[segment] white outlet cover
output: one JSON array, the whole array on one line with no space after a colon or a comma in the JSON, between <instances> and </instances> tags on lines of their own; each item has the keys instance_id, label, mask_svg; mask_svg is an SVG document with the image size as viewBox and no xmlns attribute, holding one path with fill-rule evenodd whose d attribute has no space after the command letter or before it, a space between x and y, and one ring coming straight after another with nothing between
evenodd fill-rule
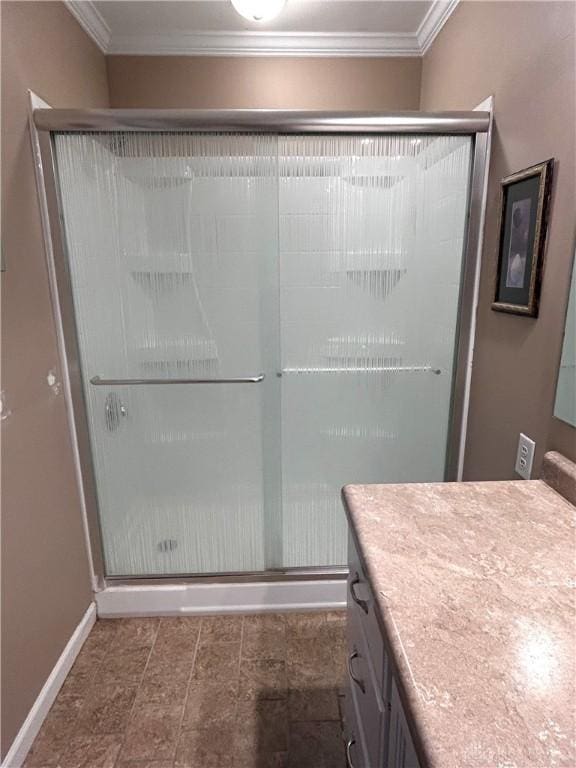
<instances>
[{"instance_id":1,"label":"white outlet cover","mask_svg":"<svg viewBox=\"0 0 576 768\"><path fill-rule=\"evenodd\" d=\"M529 480L531 476L534 455L535 447L535 442L523 433L520 433L515 466L515 472L524 479Z\"/></svg>"}]
</instances>

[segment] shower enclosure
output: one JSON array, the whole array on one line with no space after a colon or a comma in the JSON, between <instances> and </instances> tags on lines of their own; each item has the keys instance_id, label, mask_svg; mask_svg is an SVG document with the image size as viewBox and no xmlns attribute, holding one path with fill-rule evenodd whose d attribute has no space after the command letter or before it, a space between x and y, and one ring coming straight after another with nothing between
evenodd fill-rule
<instances>
[{"instance_id":1,"label":"shower enclosure","mask_svg":"<svg viewBox=\"0 0 576 768\"><path fill-rule=\"evenodd\" d=\"M314 569L326 572L346 562L346 527L339 489L346 483L437 481L457 478L472 308L479 183L484 167L486 113L378 116L259 112L175 112L35 110L41 146L86 503L91 516L93 548L107 578L285 573Z\"/></svg>"}]
</instances>

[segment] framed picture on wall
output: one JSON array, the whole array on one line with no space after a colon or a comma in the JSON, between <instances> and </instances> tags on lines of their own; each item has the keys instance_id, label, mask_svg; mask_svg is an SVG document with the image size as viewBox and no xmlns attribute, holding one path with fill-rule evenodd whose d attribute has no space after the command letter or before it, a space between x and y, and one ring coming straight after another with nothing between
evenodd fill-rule
<instances>
[{"instance_id":1,"label":"framed picture on wall","mask_svg":"<svg viewBox=\"0 0 576 768\"><path fill-rule=\"evenodd\" d=\"M538 311L554 159L550 159L507 177L501 181L501 198L499 252L494 301L492 305L493 310L534 317L538 317Z\"/></svg>"}]
</instances>

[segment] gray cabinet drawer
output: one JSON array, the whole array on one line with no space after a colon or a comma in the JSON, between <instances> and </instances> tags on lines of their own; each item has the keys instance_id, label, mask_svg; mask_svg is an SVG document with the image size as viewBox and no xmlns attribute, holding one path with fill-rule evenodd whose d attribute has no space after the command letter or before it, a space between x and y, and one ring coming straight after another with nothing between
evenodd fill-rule
<instances>
[{"instance_id":1,"label":"gray cabinet drawer","mask_svg":"<svg viewBox=\"0 0 576 768\"><path fill-rule=\"evenodd\" d=\"M388 743L387 768L420 768L420 764L418 760L409 729L395 682L393 680L391 690L390 728L389 731Z\"/></svg>"},{"instance_id":2,"label":"gray cabinet drawer","mask_svg":"<svg viewBox=\"0 0 576 768\"><path fill-rule=\"evenodd\" d=\"M376 685L373 667L359 617L351 610L348 615L348 668L349 676L348 683L349 699L353 705L355 722L355 738L362 757L361 762L356 761L356 768L381 768L385 722L381 698L381 685Z\"/></svg>"},{"instance_id":3,"label":"gray cabinet drawer","mask_svg":"<svg viewBox=\"0 0 576 768\"><path fill-rule=\"evenodd\" d=\"M374 684L381 700L382 706L387 700L388 693L387 686L387 666L383 640L375 612L375 600L370 586L361 564L352 538L350 536L349 545L348 607L349 621L359 621L369 653L374 677Z\"/></svg>"},{"instance_id":4,"label":"gray cabinet drawer","mask_svg":"<svg viewBox=\"0 0 576 768\"><path fill-rule=\"evenodd\" d=\"M376 616L375 597L365 573L352 537L349 540L348 613L348 639L349 673L347 701L347 745L349 765L353 768L420 768L419 763L386 652L381 629Z\"/></svg>"},{"instance_id":5,"label":"gray cabinet drawer","mask_svg":"<svg viewBox=\"0 0 576 768\"><path fill-rule=\"evenodd\" d=\"M345 741L346 751L347 768L365 768L363 761L364 757L361 750L361 744L353 731Z\"/></svg>"},{"instance_id":6,"label":"gray cabinet drawer","mask_svg":"<svg viewBox=\"0 0 576 768\"><path fill-rule=\"evenodd\" d=\"M362 733L356 711L356 706L351 689L348 687L345 701L344 712L344 718L345 722L344 735L346 748L347 768L362 768L366 760L363 749L363 744Z\"/></svg>"}]
</instances>

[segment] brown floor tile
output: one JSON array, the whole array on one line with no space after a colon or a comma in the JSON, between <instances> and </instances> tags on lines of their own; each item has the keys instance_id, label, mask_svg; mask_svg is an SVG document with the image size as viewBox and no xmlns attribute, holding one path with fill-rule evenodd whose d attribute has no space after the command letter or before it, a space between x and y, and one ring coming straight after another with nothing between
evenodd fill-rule
<instances>
[{"instance_id":1,"label":"brown floor tile","mask_svg":"<svg viewBox=\"0 0 576 768\"><path fill-rule=\"evenodd\" d=\"M325 629L322 630L326 637L330 639L338 649L345 649L347 645L346 622L341 617L336 614L328 614L327 617Z\"/></svg>"},{"instance_id":2,"label":"brown floor tile","mask_svg":"<svg viewBox=\"0 0 576 768\"><path fill-rule=\"evenodd\" d=\"M120 760L116 763L115 768L173 768L173 760L131 761Z\"/></svg>"},{"instance_id":3,"label":"brown floor tile","mask_svg":"<svg viewBox=\"0 0 576 768\"><path fill-rule=\"evenodd\" d=\"M233 768L235 756L234 726L219 726L183 731L177 748L175 764L175 768Z\"/></svg>"},{"instance_id":4,"label":"brown floor tile","mask_svg":"<svg viewBox=\"0 0 576 768\"><path fill-rule=\"evenodd\" d=\"M61 702L58 697L49 712L26 758L25 763L26 768L43 768L44 766L57 765L60 756L66 747L74 731L76 725L78 712L78 700Z\"/></svg>"},{"instance_id":5,"label":"brown floor tile","mask_svg":"<svg viewBox=\"0 0 576 768\"><path fill-rule=\"evenodd\" d=\"M253 614L244 616L244 631L253 629L258 631L279 632L285 633L286 625L286 614L278 613L262 613L260 614Z\"/></svg>"},{"instance_id":6,"label":"brown floor tile","mask_svg":"<svg viewBox=\"0 0 576 768\"><path fill-rule=\"evenodd\" d=\"M236 751L244 756L286 751L288 747L288 723L287 702L283 700L267 700L256 699L239 702L236 725Z\"/></svg>"},{"instance_id":7,"label":"brown floor tile","mask_svg":"<svg viewBox=\"0 0 576 768\"><path fill-rule=\"evenodd\" d=\"M137 696L137 702L178 705L184 705L188 685L192 670L192 660L186 661L165 659L164 657L152 655L146 668Z\"/></svg>"},{"instance_id":8,"label":"brown floor tile","mask_svg":"<svg viewBox=\"0 0 576 768\"><path fill-rule=\"evenodd\" d=\"M290 724L289 729L290 750L288 768L345 768L345 756L340 724L336 722L297 722Z\"/></svg>"},{"instance_id":9,"label":"brown floor tile","mask_svg":"<svg viewBox=\"0 0 576 768\"><path fill-rule=\"evenodd\" d=\"M292 614L263 614L250 616L178 617L158 619L97 620L27 759L26 768L233 768L331 768L344 765L338 708L338 682L342 680L345 660L345 612Z\"/></svg>"},{"instance_id":10,"label":"brown floor tile","mask_svg":"<svg viewBox=\"0 0 576 768\"><path fill-rule=\"evenodd\" d=\"M323 662L316 665L312 663L300 663L288 661L286 664L288 687L293 690L301 690L333 688L338 694L345 689L345 670L343 664L339 664L336 659L333 663Z\"/></svg>"},{"instance_id":11,"label":"brown floor tile","mask_svg":"<svg viewBox=\"0 0 576 768\"><path fill-rule=\"evenodd\" d=\"M237 755L233 764L234 768L288 768L288 752L280 753L263 753L251 756L247 755Z\"/></svg>"},{"instance_id":12,"label":"brown floor tile","mask_svg":"<svg viewBox=\"0 0 576 768\"><path fill-rule=\"evenodd\" d=\"M341 645L346 645L346 612L340 611L330 612L290 614L286 614L287 638L289 644L301 640L314 640L324 644L329 642Z\"/></svg>"},{"instance_id":13,"label":"brown floor tile","mask_svg":"<svg viewBox=\"0 0 576 768\"><path fill-rule=\"evenodd\" d=\"M54 710L54 713L60 712L62 716L75 723L80 712L90 694L90 689L86 689L82 692L78 693L66 692L63 685L54 703L51 711Z\"/></svg>"},{"instance_id":14,"label":"brown floor tile","mask_svg":"<svg viewBox=\"0 0 576 768\"><path fill-rule=\"evenodd\" d=\"M240 666L240 676L239 699L259 698L272 700L287 698L287 688L286 665L284 661L266 660L255 660L243 659Z\"/></svg>"},{"instance_id":15,"label":"brown floor tile","mask_svg":"<svg viewBox=\"0 0 576 768\"><path fill-rule=\"evenodd\" d=\"M116 763L115 768L173 768L174 763L172 760L130 761L120 760Z\"/></svg>"},{"instance_id":16,"label":"brown floor tile","mask_svg":"<svg viewBox=\"0 0 576 768\"><path fill-rule=\"evenodd\" d=\"M289 690L309 690L315 688L322 688L325 684L322 672L313 666L306 666L290 661L286 661L287 681Z\"/></svg>"},{"instance_id":17,"label":"brown floor tile","mask_svg":"<svg viewBox=\"0 0 576 768\"><path fill-rule=\"evenodd\" d=\"M78 734L92 734L101 735L122 733L127 725L137 692L137 685L116 684L96 685L87 698L78 716L77 727Z\"/></svg>"},{"instance_id":18,"label":"brown floor tile","mask_svg":"<svg viewBox=\"0 0 576 768\"><path fill-rule=\"evenodd\" d=\"M344 684L346 678L345 659L345 644L339 640L338 633L333 637L333 631L324 625L318 632L317 636L290 637L287 642L287 662L288 682L291 688L298 689L305 689L311 687L332 687L337 688Z\"/></svg>"},{"instance_id":19,"label":"brown floor tile","mask_svg":"<svg viewBox=\"0 0 576 768\"><path fill-rule=\"evenodd\" d=\"M334 661L337 653L344 652L344 648L345 640L339 637L339 632L334 630L325 623L315 635L295 636L289 637L287 641L287 660L308 663L320 663L324 665Z\"/></svg>"},{"instance_id":20,"label":"brown floor tile","mask_svg":"<svg viewBox=\"0 0 576 768\"><path fill-rule=\"evenodd\" d=\"M62 768L64 767L60 764L54 763L44 763L40 764L37 764L39 765L34 764L34 768L54 768L55 765L58 765L58 768ZM24 762L24 768L28 765L30 764L25 761Z\"/></svg>"},{"instance_id":21,"label":"brown floor tile","mask_svg":"<svg viewBox=\"0 0 576 768\"><path fill-rule=\"evenodd\" d=\"M182 713L182 707L151 704L143 704L135 707L126 732L126 736L121 755L123 760L156 760L173 759L177 743Z\"/></svg>"},{"instance_id":22,"label":"brown floor tile","mask_svg":"<svg viewBox=\"0 0 576 768\"><path fill-rule=\"evenodd\" d=\"M156 638L160 622L160 618L131 618L129 619L116 619L118 626L114 635L111 647L115 649L119 647L126 647L133 648L145 647L150 648L153 644Z\"/></svg>"},{"instance_id":23,"label":"brown floor tile","mask_svg":"<svg viewBox=\"0 0 576 768\"><path fill-rule=\"evenodd\" d=\"M290 689L288 693L288 712L290 721L327 721L331 720L338 721L340 717L338 702L338 694L337 689L317 688L308 689Z\"/></svg>"},{"instance_id":24,"label":"brown floor tile","mask_svg":"<svg viewBox=\"0 0 576 768\"><path fill-rule=\"evenodd\" d=\"M211 727L217 724L233 724L236 718L238 691L238 684L231 684L202 682L191 684L188 693L182 726L183 730L204 727Z\"/></svg>"},{"instance_id":25,"label":"brown floor tile","mask_svg":"<svg viewBox=\"0 0 576 768\"><path fill-rule=\"evenodd\" d=\"M288 638L295 637L316 636L321 628L326 624L326 612L306 612L304 613L286 613L286 626Z\"/></svg>"},{"instance_id":26,"label":"brown floor tile","mask_svg":"<svg viewBox=\"0 0 576 768\"><path fill-rule=\"evenodd\" d=\"M161 619L153 651L153 656L169 659L176 658L193 658L197 646L202 619L198 617L167 617Z\"/></svg>"},{"instance_id":27,"label":"brown floor tile","mask_svg":"<svg viewBox=\"0 0 576 768\"><path fill-rule=\"evenodd\" d=\"M61 758L59 764L60 768L114 768L122 743L123 735L85 735L72 738Z\"/></svg>"},{"instance_id":28,"label":"brown floor tile","mask_svg":"<svg viewBox=\"0 0 576 768\"><path fill-rule=\"evenodd\" d=\"M284 614L264 614L263 615L247 616L244 619L242 646L242 657L248 659L263 659L286 660L286 626Z\"/></svg>"},{"instance_id":29,"label":"brown floor tile","mask_svg":"<svg viewBox=\"0 0 576 768\"><path fill-rule=\"evenodd\" d=\"M99 619L95 623L90 633L90 637L106 638L111 642L117 630L121 620L115 619Z\"/></svg>"},{"instance_id":30,"label":"brown floor tile","mask_svg":"<svg viewBox=\"0 0 576 768\"><path fill-rule=\"evenodd\" d=\"M98 637L93 639L90 635L84 644L73 665L71 672L75 673L92 675L96 673L106 656L108 651L109 641L103 643Z\"/></svg>"},{"instance_id":31,"label":"brown floor tile","mask_svg":"<svg viewBox=\"0 0 576 768\"><path fill-rule=\"evenodd\" d=\"M202 618L202 623L200 635L200 644L240 642L242 633L243 616L239 615L222 615L220 616L206 616Z\"/></svg>"},{"instance_id":32,"label":"brown floor tile","mask_svg":"<svg viewBox=\"0 0 576 768\"><path fill-rule=\"evenodd\" d=\"M347 621L347 612L344 608L343 610L327 611L325 615L326 621L328 623L335 623L340 625L345 632Z\"/></svg>"},{"instance_id":33,"label":"brown floor tile","mask_svg":"<svg viewBox=\"0 0 576 768\"><path fill-rule=\"evenodd\" d=\"M114 682L135 683L140 682L144 673L150 654L150 647L145 646L141 647L121 647L111 649L102 663L98 671L97 680L105 684Z\"/></svg>"},{"instance_id":34,"label":"brown floor tile","mask_svg":"<svg viewBox=\"0 0 576 768\"><path fill-rule=\"evenodd\" d=\"M240 641L231 643L220 643L200 645L196 654L192 678L195 681L218 682L233 682L238 679L240 662Z\"/></svg>"},{"instance_id":35,"label":"brown floor tile","mask_svg":"<svg viewBox=\"0 0 576 768\"><path fill-rule=\"evenodd\" d=\"M58 700L61 701L68 699L85 699L89 693L93 684L96 679L97 670L87 671L75 671L74 666L65 680L63 685L58 694Z\"/></svg>"}]
</instances>

